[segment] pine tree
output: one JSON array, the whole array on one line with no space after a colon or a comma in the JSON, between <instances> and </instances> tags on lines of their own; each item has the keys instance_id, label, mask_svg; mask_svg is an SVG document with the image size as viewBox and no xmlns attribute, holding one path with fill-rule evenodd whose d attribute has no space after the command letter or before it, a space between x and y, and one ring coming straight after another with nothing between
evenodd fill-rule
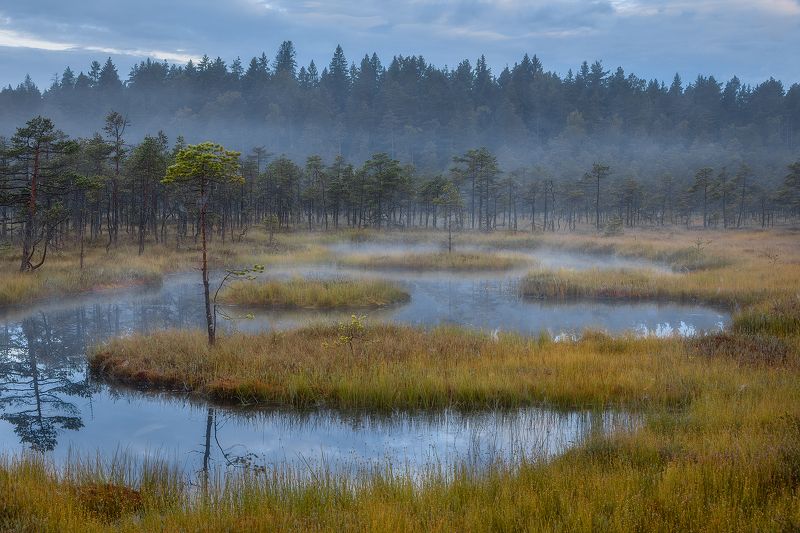
<instances>
[{"instance_id":1,"label":"pine tree","mask_svg":"<svg viewBox=\"0 0 800 533\"><path fill-rule=\"evenodd\" d=\"M296 69L297 65L296 60L296 53L292 41L284 41L280 46L274 62L274 66L275 76L293 79L296 79Z\"/></svg>"}]
</instances>

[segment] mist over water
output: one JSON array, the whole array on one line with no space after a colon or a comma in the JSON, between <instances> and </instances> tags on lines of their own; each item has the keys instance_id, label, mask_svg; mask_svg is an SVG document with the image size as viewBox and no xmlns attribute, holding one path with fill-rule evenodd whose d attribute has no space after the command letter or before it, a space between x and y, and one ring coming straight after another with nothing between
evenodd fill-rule
<instances>
[{"instance_id":1,"label":"mist over water","mask_svg":"<svg viewBox=\"0 0 800 533\"><path fill-rule=\"evenodd\" d=\"M162 286L80 296L3 311L0 332L0 447L11 452L32 448L48 453L60 464L72 454L108 457L121 453L134 459L159 456L193 473L211 467L227 473L242 467L320 469L353 472L390 465L396 470L416 473L465 463L477 469L500 461L513 463L523 458L549 457L577 444L590 433L635 425L635 417L618 412L558 411L534 407L516 410L461 413L452 411L378 413L359 411L274 409L262 411L216 407L180 395L143 393L95 382L87 373L86 349L110 337L169 328L200 328L203 324L201 287L198 274L167 275ZM266 276L280 278L297 276L331 278L363 276L396 280L412 295L409 303L366 312L368 322L384 321L429 327L450 324L492 332L516 332L535 335L543 331L557 338L577 335L586 328L651 335L688 335L724 327L730 317L724 312L700 306L671 304L526 301L518 296L517 285L526 268L502 272L456 272L371 271L341 267L334 261L328 264L268 267ZM291 328L314 322L347 320L352 311L253 310L255 318L222 324L225 328L252 331ZM605 268L659 266L617 257L599 257L544 250L532 254L542 265ZM336 253L402 254L433 251L439 244L392 245L369 243L331 246Z\"/></svg>"}]
</instances>

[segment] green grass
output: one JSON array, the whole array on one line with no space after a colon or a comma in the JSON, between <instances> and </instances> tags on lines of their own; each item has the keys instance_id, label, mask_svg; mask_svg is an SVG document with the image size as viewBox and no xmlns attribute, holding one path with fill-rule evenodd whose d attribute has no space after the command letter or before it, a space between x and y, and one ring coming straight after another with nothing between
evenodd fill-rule
<instances>
[{"instance_id":1,"label":"green grass","mask_svg":"<svg viewBox=\"0 0 800 533\"><path fill-rule=\"evenodd\" d=\"M320 309L373 308L408 301L410 295L395 283L379 280L347 280L343 279L319 280L295 278L287 281L273 280L266 281L252 280L232 282L220 295L223 302L249 306L261 306L279 308L311 308Z\"/></svg>"}]
</instances>

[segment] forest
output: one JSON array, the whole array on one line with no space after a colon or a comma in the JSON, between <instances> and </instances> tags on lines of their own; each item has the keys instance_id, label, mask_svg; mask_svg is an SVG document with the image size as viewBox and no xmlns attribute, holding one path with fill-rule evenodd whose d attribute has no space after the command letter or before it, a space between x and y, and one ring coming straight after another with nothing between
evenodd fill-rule
<instances>
[{"instance_id":1,"label":"forest","mask_svg":"<svg viewBox=\"0 0 800 533\"><path fill-rule=\"evenodd\" d=\"M273 232L281 229L398 228L431 228L530 231L572 231L584 223L610 234L638 226L690 226L698 220L702 228L772 227L777 216L784 221L796 218L800 208L800 160L787 166L779 179L763 180L745 162L733 169L704 166L687 175L664 175L654 182L623 175L610 166L596 161L576 177L555 179L539 167L502 168L496 155L483 146L453 156L449 170L438 174L425 173L380 151L358 166L339 155L328 161L315 154L298 163L285 155L275 156L260 145L243 154L232 152L239 177L228 181L210 181L201 198L210 218L201 226L197 198L164 180L165 172L186 145L181 135L172 143L162 131L130 143L130 120L115 110L106 115L100 132L88 138L71 139L48 118L37 116L18 128L11 138L0 138L0 239L22 242L21 270L35 269L45 262L49 244L71 237L80 242L116 244L121 231L137 240L140 255L148 240L181 246L181 241L196 240L200 230L206 227L222 239L239 240L254 226Z\"/></svg>"},{"instance_id":2,"label":"forest","mask_svg":"<svg viewBox=\"0 0 800 533\"><path fill-rule=\"evenodd\" d=\"M89 137L101 127L105 114L114 109L131 121L130 142L162 130L173 139L182 134L190 144L211 139L244 152L262 144L270 152L301 160L315 153L330 161L338 154L359 165L379 151L429 173L447 171L454 155L485 145L505 167L538 166L556 178L574 176L596 160L613 160L620 175L652 180L667 172L684 175L704 165L736 167L746 161L764 180L775 178L796 156L800 140L800 84L787 85L771 78L751 86L734 77L726 82L704 73L694 79L646 80L620 68L609 68L599 61L584 62L566 73L549 72L537 55L525 55L517 62L493 73L485 57L459 62L455 67L430 65L422 56L395 56L386 64L374 53L351 62L338 46L328 64L297 65L294 43L285 40L272 58L264 54L249 60L206 57L183 65L147 60L120 74L111 59L92 62L85 71L66 68L46 89L37 88L30 78L0 91L0 133L9 136L28 119L39 114L50 117L64 131L76 137Z\"/></svg>"}]
</instances>

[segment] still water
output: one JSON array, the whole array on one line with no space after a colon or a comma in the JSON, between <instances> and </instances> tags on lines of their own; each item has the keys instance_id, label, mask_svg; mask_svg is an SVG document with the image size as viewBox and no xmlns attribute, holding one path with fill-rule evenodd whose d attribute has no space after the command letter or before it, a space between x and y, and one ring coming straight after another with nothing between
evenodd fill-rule
<instances>
[{"instance_id":1,"label":"still water","mask_svg":"<svg viewBox=\"0 0 800 533\"><path fill-rule=\"evenodd\" d=\"M259 411L215 407L178 395L152 394L100 384L87 375L86 349L110 337L171 327L189 328L203 325L199 274L169 275L160 287L87 295L3 311L0 315L0 452L13 453L28 449L46 452L59 464L71 454L111 456L120 453L136 459L154 456L172 461L190 473L213 467L228 471L243 467L352 470L389 465L396 471L417 471L465 463L478 467L498 461L514 461L526 457L548 457L580 442L588 434L632 425L632 418L624 413L550 410L543 408L465 413L451 411L379 413L326 410L299 411L290 409ZM269 275L279 277L298 275L324 278L366 276L396 279L412 296L406 304L366 313L369 321L387 321L423 325L456 324L477 329L570 335L589 327L617 333L624 331L662 335L688 335L724 327L730 317L723 311L696 305L660 304L552 303L519 299L516 288L522 272L468 274L396 272L369 273L330 265L270 269ZM351 312L263 311L250 320L225 325L246 331L294 327L318 320L343 320ZM554 255L561 265L568 260L581 267L597 259L559 253Z\"/></svg>"}]
</instances>

